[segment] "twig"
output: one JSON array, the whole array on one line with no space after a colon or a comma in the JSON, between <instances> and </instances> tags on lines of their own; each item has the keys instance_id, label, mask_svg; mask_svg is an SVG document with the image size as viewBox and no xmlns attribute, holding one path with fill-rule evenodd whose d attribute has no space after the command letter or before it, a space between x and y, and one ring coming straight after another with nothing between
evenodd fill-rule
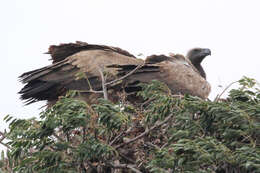
<instances>
[{"instance_id":1,"label":"twig","mask_svg":"<svg viewBox=\"0 0 260 173\"><path fill-rule=\"evenodd\" d=\"M171 97L180 98L178 99L184 98L184 95L180 94L173 94L175 95L171 95Z\"/></svg>"},{"instance_id":2,"label":"twig","mask_svg":"<svg viewBox=\"0 0 260 173\"><path fill-rule=\"evenodd\" d=\"M108 144L112 146L117 140L118 139L126 132L123 131L113 139L113 140Z\"/></svg>"},{"instance_id":3,"label":"twig","mask_svg":"<svg viewBox=\"0 0 260 173\"><path fill-rule=\"evenodd\" d=\"M94 93L98 94L99 93L103 93L103 91L96 91L92 89L88 90L75 90L76 92L83 93Z\"/></svg>"},{"instance_id":4,"label":"twig","mask_svg":"<svg viewBox=\"0 0 260 173\"><path fill-rule=\"evenodd\" d=\"M137 66L137 67L125 75L112 81L106 83L104 75L102 69L101 71L101 67L98 69L100 73L102 82L102 85L103 91L97 91L93 90L91 85L88 79L87 77L87 79L90 89L88 90L76 90L77 92L84 93L84 92L87 93L103 93L104 95L104 99L108 99L107 89L107 85L110 85L125 78L126 78L135 72L144 65L144 63Z\"/></svg>"},{"instance_id":5,"label":"twig","mask_svg":"<svg viewBox=\"0 0 260 173\"><path fill-rule=\"evenodd\" d=\"M166 143L162 145L160 149L162 149L166 147L169 143L167 141Z\"/></svg>"},{"instance_id":6,"label":"twig","mask_svg":"<svg viewBox=\"0 0 260 173\"><path fill-rule=\"evenodd\" d=\"M150 142L146 142L146 145L148 145L156 149L160 149L160 147L156 146L158 145L153 144Z\"/></svg>"},{"instance_id":7,"label":"twig","mask_svg":"<svg viewBox=\"0 0 260 173\"><path fill-rule=\"evenodd\" d=\"M123 131L117 136L112 140L114 141L111 141L109 145L112 146L118 139L119 138L125 136L130 133L131 133L131 132L133 128L134 127L131 127L129 128L125 131Z\"/></svg>"},{"instance_id":8,"label":"twig","mask_svg":"<svg viewBox=\"0 0 260 173\"><path fill-rule=\"evenodd\" d=\"M115 164L117 165L110 163L109 164L110 166L114 168L117 168L122 169L120 168L126 169L126 168L130 169L135 172L138 173L143 173L134 167L137 167L135 165L125 164Z\"/></svg>"},{"instance_id":9,"label":"twig","mask_svg":"<svg viewBox=\"0 0 260 173\"><path fill-rule=\"evenodd\" d=\"M81 72L78 73L77 72L75 76L77 81L78 80L79 80L83 78L86 79L89 87L89 90L92 90L92 86L89 80L87 75L85 74L87 73Z\"/></svg>"},{"instance_id":10,"label":"twig","mask_svg":"<svg viewBox=\"0 0 260 173\"><path fill-rule=\"evenodd\" d=\"M155 98L151 98L149 99L143 103L141 104L141 108L142 110L144 106L151 102L155 100Z\"/></svg>"},{"instance_id":11,"label":"twig","mask_svg":"<svg viewBox=\"0 0 260 173\"><path fill-rule=\"evenodd\" d=\"M126 78L131 75L139 69L145 64L143 63L144 64L140 64L134 69L125 75L119 78L109 82L104 85L107 85L105 86L110 85L125 78Z\"/></svg>"},{"instance_id":12,"label":"twig","mask_svg":"<svg viewBox=\"0 0 260 173\"><path fill-rule=\"evenodd\" d=\"M145 132L144 132L138 136L130 140L115 147L115 149L121 148L123 146L133 142L141 138L149 133L156 128L159 127L165 123L170 120L170 117L171 119L173 115L172 114L170 115L169 116L165 118L165 120L161 122L157 122L154 126L149 129L145 130Z\"/></svg>"},{"instance_id":13,"label":"twig","mask_svg":"<svg viewBox=\"0 0 260 173\"><path fill-rule=\"evenodd\" d=\"M129 158L123 154L119 152L119 155L123 158L129 162L133 163L134 165L135 161L130 158Z\"/></svg>"},{"instance_id":14,"label":"twig","mask_svg":"<svg viewBox=\"0 0 260 173\"><path fill-rule=\"evenodd\" d=\"M103 73L103 69L102 71L100 67L98 70L99 70L101 77L102 82L102 86L104 98L106 100L108 100L107 86L106 85L105 78Z\"/></svg>"},{"instance_id":15,"label":"twig","mask_svg":"<svg viewBox=\"0 0 260 173\"><path fill-rule=\"evenodd\" d=\"M214 101L217 102L220 98L225 92L228 88L229 88L234 84L238 82L239 81L235 81L235 82L230 83L222 92L219 96L218 94Z\"/></svg>"}]
</instances>

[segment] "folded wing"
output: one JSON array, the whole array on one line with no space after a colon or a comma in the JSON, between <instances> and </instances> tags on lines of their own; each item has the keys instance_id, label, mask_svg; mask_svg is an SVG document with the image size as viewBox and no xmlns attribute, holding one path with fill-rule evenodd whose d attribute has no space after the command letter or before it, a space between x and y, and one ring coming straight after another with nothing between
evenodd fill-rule
<instances>
[{"instance_id":1,"label":"folded wing","mask_svg":"<svg viewBox=\"0 0 260 173\"><path fill-rule=\"evenodd\" d=\"M50 102L56 101L58 97L65 94L69 90L82 90L86 91L91 88L94 90L98 90L102 89L100 74L100 70L109 73L108 81L115 79L116 69L111 68L107 69L106 65L117 64L121 65L132 64L139 64L143 63L143 60L137 59L134 56L127 52L118 48L105 46L92 45L80 42L75 44L71 43L53 47L51 46L48 53L52 54L53 64L42 68L24 73L19 77L22 83L26 84L19 93L21 95L21 99L26 100L27 104L42 100L46 100ZM88 93L85 97L89 97Z\"/></svg>"},{"instance_id":2,"label":"folded wing","mask_svg":"<svg viewBox=\"0 0 260 173\"><path fill-rule=\"evenodd\" d=\"M210 92L211 88L209 83L201 76L199 72L192 64L189 60L184 57L180 55L176 55L171 57L169 57L162 55L154 55L146 59L146 64L129 76L124 81L124 86L131 86L131 89L127 89L130 91L136 91L135 87L138 88L137 84L141 82L146 84L152 80L157 80L162 82L166 84L171 90L173 94L189 94L203 98L207 98ZM118 67L118 72L119 77L123 76L132 71L138 66L135 65L116 65L110 67Z\"/></svg>"}]
</instances>

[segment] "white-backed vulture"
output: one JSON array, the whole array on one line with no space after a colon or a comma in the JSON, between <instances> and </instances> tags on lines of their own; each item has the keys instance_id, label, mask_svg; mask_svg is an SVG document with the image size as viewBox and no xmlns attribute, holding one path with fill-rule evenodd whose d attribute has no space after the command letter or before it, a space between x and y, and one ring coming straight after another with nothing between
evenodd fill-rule
<instances>
[{"instance_id":1,"label":"white-backed vulture","mask_svg":"<svg viewBox=\"0 0 260 173\"><path fill-rule=\"evenodd\" d=\"M102 97L101 93L88 92L89 90L96 91L102 90L102 83L100 70L106 74L106 82L112 81L129 73L138 66L142 66L132 74L123 79L122 85L117 86L108 86L108 95L110 100L114 101L118 101L120 93L123 90L134 83L143 82L148 82L154 79L166 83L173 93L190 94L203 98L207 98L210 91L210 86L205 77L205 73L200 64L203 59L210 54L210 50L198 48L192 50L188 53L187 58L181 55L166 56L162 55L153 55L149 57L144 61L119 48L99 45L88 44L84 42L77 42L75 43L63 44L56 46L50 46L48 53L52 56L53 64L45 67L24 73L19 77L25 85L19 92L21 99L26 100L27 104L42 100L47 100L50 107L57 101L59 97L63 95L69 90L75 90L82 91L79 98L85 100L88 104L96 103L98 97Z\"/></svg>"}]
</instances>

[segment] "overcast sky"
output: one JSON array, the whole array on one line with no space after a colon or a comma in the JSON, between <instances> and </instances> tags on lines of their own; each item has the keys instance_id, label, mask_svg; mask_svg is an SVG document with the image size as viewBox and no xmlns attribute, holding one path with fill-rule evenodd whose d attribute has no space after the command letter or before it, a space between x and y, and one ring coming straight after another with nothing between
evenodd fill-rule
<instances>
[{"instance_id":1,"label":"overcast sky","mask_svg":"<svg viewBox=\"0 0 260 173\"><path fill-rule=\"evenodd\" d=\"M51 63L48 55L43 54L51 44L55 44L80 41L96 44L102 44L119 47L137 55L141 53L148 55L156 53L168 54L169 52L186 54L189 49L196 47L211 48L212 56L206 58L203 64L208 80L212 86L211 100L224 89L217 86L220 85L225 87L230 83L239 79L245 75L260 80L260 62L259 58L260 44L260 1L256 0L159 0L76 0L72 1L64 0L2 0L0 7L0 19L1 23L0 32L1 61L0 76L1 81L0 90L0 130L6 127L2 119L7 114L17 117L27 117L38 116L39 108L45 104L43 102L24 107L17 93L23 86L18 80L18 76L27 71L42 67Z\"/></svg>"}]
</instances>

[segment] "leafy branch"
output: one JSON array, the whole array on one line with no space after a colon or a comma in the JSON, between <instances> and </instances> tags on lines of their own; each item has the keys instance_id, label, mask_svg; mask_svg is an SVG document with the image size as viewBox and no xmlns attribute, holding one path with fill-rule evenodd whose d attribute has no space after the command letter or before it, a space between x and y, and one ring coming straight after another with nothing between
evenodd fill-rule
<instances>
[{"instance_id":1,"label":"leafy branch","mask_svg":"<svg viewBox=\"0 0 260 173\"><path fill-rule=\"evenodd\" d=\"M6 139L8 148L6 153L2 155L0 162L0 171L5 173L11 172L122 172L126 170L133 172L217 172L260 172L260 91L256 81L249 78L239 79L239 88L230 90L227 98L221 99L221 94L215 101L205 100L188 95L180 96L173 96L165 85L153 80L150 84L141 84L142 90L137 95L143 99L142 104L131 105L126 102L112 103L106 99L100 99L99 104L89 105L82 101L74 99L75 94L69 93L63 97L51 108L42 112L39 118L23 119L16 119L10 116L5 119L9 124L9 131L5 133L0 133L0 143L3 144L3 140ZM103 85L106 78L103 73Z\"/></svg>"}]
</instances>

